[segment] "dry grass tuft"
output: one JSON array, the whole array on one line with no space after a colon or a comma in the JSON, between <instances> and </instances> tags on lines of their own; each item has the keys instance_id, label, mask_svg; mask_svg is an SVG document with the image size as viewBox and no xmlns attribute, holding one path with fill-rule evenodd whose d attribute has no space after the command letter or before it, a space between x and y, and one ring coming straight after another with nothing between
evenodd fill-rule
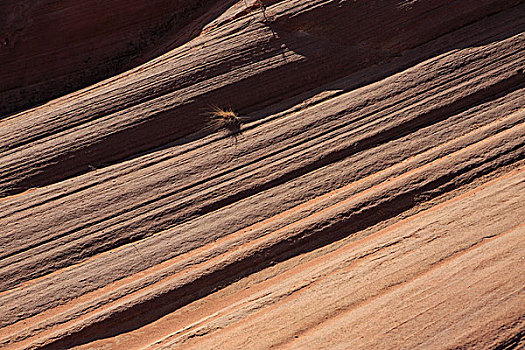
<instances>
[{"instance_id":1,"label":"dry grass tuft","mask_svg":"<svg viewBox=\"0 0 525 350\"><path fill-rule=\"evenodd\" d=\"M231 107L225 109L215 106L213 106L211 110L208 114L210 119L210 125L215 129L225 129L229 130L233 134L240 134L241 121L240 117L235 113Z\"/></svg>"}]
</instances>

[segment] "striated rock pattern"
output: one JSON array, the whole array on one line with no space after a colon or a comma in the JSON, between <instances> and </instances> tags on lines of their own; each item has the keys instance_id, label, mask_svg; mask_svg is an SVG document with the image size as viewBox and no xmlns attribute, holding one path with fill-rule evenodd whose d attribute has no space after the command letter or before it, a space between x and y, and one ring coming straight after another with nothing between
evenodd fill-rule
<instances>
[{"instance_id":1,"label":"striated rock pattern","mask_svg":"<svg viewBox=\"0 0 525 350\"><path fill-rule=\"evenodd\" d=\"M159 48L166 49L186 41L197 35L203 24L234 1L194 0L150 0L146 1L100 0L81 1L71 0L5 0L0 3L0 79L0 117L44 102L122 72L153 57Z\"/></svg>"},{"instance_id":2,"label":"striated rock pattern","mask_svg":"<svg viewBox=\"0 0 525 350\"><path fill-rule=\"evenodd\" d=\"M117 1L93 2L63 1L3 2L0 27L11 28L0 54L5 79L0 86L0 157L0 348L5 349L482 349L516 349L525 347L525 72L525 3L517 0L389 0L157 1L135 6ZM125 48L128 33L146 33L167 18L175 18L158 36L131 56ZM213 120L210 114L214 107L235 110L235 130ZM40 37L58 30L68 32L48 48L38 44ZM72 90L76 91L7 118L7 114ZM122 12L121 20L109 20L112 6ZM77 63L89 57L98 57L80 68ZM52 18L63 27L45 26ZM108 76L94 85L79 87Z\"/></svg>"}]
</instances>

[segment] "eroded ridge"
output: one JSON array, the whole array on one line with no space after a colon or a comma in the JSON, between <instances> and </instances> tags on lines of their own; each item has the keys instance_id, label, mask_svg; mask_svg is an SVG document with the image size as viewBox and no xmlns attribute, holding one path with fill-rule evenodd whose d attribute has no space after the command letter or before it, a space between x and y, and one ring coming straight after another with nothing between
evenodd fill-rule
<instances>
[{"instance_id":1,"label":"eroded ridge","mask_svg":"<svg viewBox=\"0 0 525 350\"><path fill-rule=\"evenodd\" d=\"M435 2L347 2L263 1L264 13L256 1L238 2L219 14L216 6L194 24L202 29L197 37L126 73L0 121L0 184L3 190L0 208L0 347L8 349L117 348L135 349L286 348L520 348L525 327L524 261L525 137L525 6L519 1ZM214 106L235 122L235 130L210 118L208 111ZM356 33L342 18L360 20L362 32ZM378 32L379 24L392 32ZM446 15L447 23L434 20ZM435 19L427 23L422 13Z\"/></svg>"}]
</instances>

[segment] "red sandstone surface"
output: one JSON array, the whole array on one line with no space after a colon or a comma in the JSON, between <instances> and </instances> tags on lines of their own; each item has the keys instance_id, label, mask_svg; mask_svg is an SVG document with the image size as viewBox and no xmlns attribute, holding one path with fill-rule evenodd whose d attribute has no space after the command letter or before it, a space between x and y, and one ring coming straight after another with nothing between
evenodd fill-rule
<instances>
[{"instance_id":1,"label":"red sandstone surface","mask_svg":"<svg viewBox=\"0 0 525 350\"><path fill-rule=\"evenodd\" d=\"M525 3L519 0L370 0L106 1L4 1L0 3L0 201L0 349L525 349L525 36ZM236 127L215 121L208 112L215 106L237 112Z\"/></svg>"}]
</instances>

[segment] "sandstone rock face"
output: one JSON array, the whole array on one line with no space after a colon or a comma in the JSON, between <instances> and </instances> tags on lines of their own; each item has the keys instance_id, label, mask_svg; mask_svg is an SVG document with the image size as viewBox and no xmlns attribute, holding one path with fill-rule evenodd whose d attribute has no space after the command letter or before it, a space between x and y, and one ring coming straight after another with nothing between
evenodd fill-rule
<instances>
[{"instance_id":1,"label":"sandstone rock face","mask_svg":"<svg viewBox=\"0 0 525 350\"><path fill-rule=\"evenodd\" d=\"M20 0L0 2L0 70L2 78L0 82L0 117L24 108L31 107L114 75L150 58L152 53L167 44L174 45L197 34L198 24L217 9L215 1L165 0L139 1L105 0L77 1L73 0Z\"/></svg>"},{"instance_id":2,"label":"sandstone rock face","mask_svg":"<svg viewBox=\"0 0 525 350\"><path fill-rule=\"evenodd\" d=\"M525 4L521 1L503 0L329 1L324 0L157 1L133 4L114 1L88 2L66 1L4 2L0 26L9 29L0 54L5 79L0 86L0 107L6 114L72 90L76 91L0 120L0 347L8 349L161 349L257 349L280 348L313 349L378 349L519 348L525 346L525 257L525 93ZM213 106L236 111L236 129L209 116ZM149 38L133 55L125 50L128 33ZM63 32L48 45L39 38ZM85 83L112 76L80 90ZM150 33L167 19L169 25ZM89 56L97 58L79 66Z\"/></svg>"}]
</instances>

